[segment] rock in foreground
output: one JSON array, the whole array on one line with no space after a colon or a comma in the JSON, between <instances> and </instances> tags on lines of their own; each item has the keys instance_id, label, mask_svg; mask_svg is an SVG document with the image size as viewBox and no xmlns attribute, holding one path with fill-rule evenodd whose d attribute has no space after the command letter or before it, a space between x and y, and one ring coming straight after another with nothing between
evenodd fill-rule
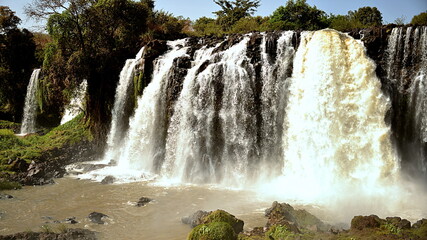
<instances>
[{"instance_id":1,"label":"rock in foreground","mask_svg":"<svg viewBox=\"0 0 427 240\"><path fill-rule=\"evenodd\" d=\"M53 233L47 232L49 233L41 232L26 232L18 233L10 235L0 236L0 240L34 240L38 239L49 240L97 240L96 233L86 229L68 229L61 233Z\"/></svg>"}]
</instances>

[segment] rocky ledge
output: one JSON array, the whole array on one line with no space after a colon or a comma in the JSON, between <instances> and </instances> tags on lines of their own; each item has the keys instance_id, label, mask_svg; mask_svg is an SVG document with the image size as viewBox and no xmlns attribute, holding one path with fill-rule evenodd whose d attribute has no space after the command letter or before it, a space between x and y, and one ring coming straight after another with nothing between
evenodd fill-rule
<instances>
[{"instance_id":1,"label":"rocky ledge","mask_svg":"<svg viewBox=\"0 0 427 240\"><path fill-rule=\"evenodd\" d=\"M295 239L385 239L395 239L418 240L427 239L427 219L422 219L412 225L408 220L397 217L389 217L382 219L375 215L367 216L356 216L352 219L350 229L342 229L325 223L315 216L307 211L302 209L296 209L286 203L282 203L274 202L271 207L265 210L265 216L267 219L265 226L256 227L248 231L243 231L244 222L232 215L222 210L212 211L214 212L199 211L188 217L183 218L181 222L191 225L193 229L188 236L187 240L272 240Z\"/></svg>"},{"instance_id":2,"label":"rocky ledge","mask_svg":"<svg viewBox=\"0 0 427 240\"><path fill-rule=\"evenodd\" d=\"M0 240L34 240L38 239L49 240L96 240L97 238L96 233L86 229L65 229L63 233L43 232L26 232L18 233L10 235L2 236L0 234Z\"/></svg>"}]
</instances>

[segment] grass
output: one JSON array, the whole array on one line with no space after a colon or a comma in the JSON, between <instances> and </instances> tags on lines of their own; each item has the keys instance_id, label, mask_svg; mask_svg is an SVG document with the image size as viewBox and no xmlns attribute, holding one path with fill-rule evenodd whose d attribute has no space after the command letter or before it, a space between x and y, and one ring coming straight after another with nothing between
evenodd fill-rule
<instances>
[{"instance_id":1,"label":"grass","mask_svg":"<svg viewBox=\"0 0 427 240\"><path fill-rule=\"evenodd\" d=\"M49 131L44 135L40 136L36 134L32 134L22 137L14 135L13 131L9 129L0 129L0 173L8 172L13 174L12 163L17 160L23 160L30 164L33 161L48 161L49 159L43 156L48 152L85 141L92 141L93 138L83 118L83 114L81 114L74 119Z\"/></svg>"}]
</instances>

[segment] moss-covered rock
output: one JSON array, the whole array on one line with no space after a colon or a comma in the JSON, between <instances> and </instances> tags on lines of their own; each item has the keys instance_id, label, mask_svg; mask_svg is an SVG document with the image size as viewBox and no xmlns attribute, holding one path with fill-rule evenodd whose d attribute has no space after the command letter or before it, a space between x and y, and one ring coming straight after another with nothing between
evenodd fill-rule
<instances>
[{"instance_id":1,"label":"moss-covered rock","mask_svg":"<svg viewBox=\"0 0 427 240\"><path fill-rule=\"evenodd\" d=\"M190 240L237 240L237 236L235 232L230 224L226 222L211 222L206 224L202 224L194 228L190 233L187 239Z\"/></svg>"},{"instance_id":2,"label":"moss-covered rock","mask_svg":"<svg viewBox=\"0 0 427 240\"><path fill-rule=\"evenodd\" d=\"M329 226L328 226L315 216L305 210L298 210L294 209L290 204L284 203L273 202L272 207L266 209L265 214L268 218L266 228L274 225L282 225L287 227L292 232L298 233L301 231L297 228L306 228L315 229L321 231L327 231Z\"/></svg>"},{"instance_id":3,"label":"moss-covered rock","mask_svg":"<svg viewBox=\"0 0 427 240\"><path fill-rule=\"evenodd\" d=\"M362 230L366 228L379 228L384 221L385 220L381 220L378 216L374 215L369 215L371 216L356 216L352 219L351 224L351 230Z\"/></svg>"},{"instance_id":4,"label":"moss-covered rock","mask_svg":"<svg viewBox=\"0 0 427 240\"><path fill-rule=\"evenodd\" d=\"M265 234L265 238L269 240L277 240L294 239L298 237L299 235L296 233L290 230L287 226L281 225L274 225L270 227L270 228Z\"/></svg>"},{"instance_id":5,"label":"moss-covered rock","mask_svg":"<svg viewBox=\"0 0 427 240\"><path fill-rule=\"evenodd\" d=\"M414 224L412 228L412 232L416 235L422 238L427 239L427 219L421 219Z\"/></svg>"},{"instance_id":6,"label":"moss-covered rock","mask_svg":"<svg viewBox=\"0 0 427 240\"><path fill-rule=\"evenodd\" d=\"M212 212L208 215L203 218L202 222L205 224L217 222L224 222L229 224L233 229L236 234L237 234L243 231L244 222L242 220L238 219L233 215L223 210L217 210Z\"/></svg>"},{"instance_id":7,"label":"moss-covered rock","mask_svg":"<svg viewBox=\"0 0 427 240\"><path fill-rule=\"evenodd\" d=\"M96 151L96 145L84 119L83 113L74 119L49 131L45 135L31 134L23 137L17 136L9 129L0 129L0 177L12 181L19 182L25 185L43 184L49 182L52 177L59 177L65 172L64 168L66 164L77 161L92 154Z\"/></svg>"}]
</instances>

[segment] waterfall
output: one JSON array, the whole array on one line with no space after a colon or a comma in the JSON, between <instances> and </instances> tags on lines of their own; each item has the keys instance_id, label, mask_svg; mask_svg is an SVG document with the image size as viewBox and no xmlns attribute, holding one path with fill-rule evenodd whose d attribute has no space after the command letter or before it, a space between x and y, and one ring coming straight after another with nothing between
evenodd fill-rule
<instances>
[{"instance_id":1,"label":"waterfall","mask_svg":"<svg viewBox=\"0 0 427 240\"><path fill-rule=\"evenodd\" d=\"M118 163L119 169L132 170L136 170L145 173L145 177L150 177L152 174L157 173L164 159L165 140L167 131L166 127L166 98L165 100L167 82L169 77L168 73L170 72L175 59L186 55L187 47L183 47L185 44L185 40L176 40L178 41L168 42L168 46L172 49L156 60L153 73L153 78L148 86L144 90L142 96L138 98L137 105L134 116L130 119L128 132L123 144L118 144L114 147L118 147L121 154Z\"/></svg>"},{"instance_id":2,"label":"waterfall","mask_svg":"<svg viewBox=\"0 0 427 240\"><path fill-rule=\"evenodd\" d=\"M292 44L292 41L296 34L294 31L286 31L281 34L277 41L277 47L271 51L275 51L274 59L267 53L269 45L274 45L269 43L268 35L263 33L263 40L261 44L262 76L261 105L262 126L261 127L261 158L262 162L259 168L263 170L258 174L265 174L265 178L271 178L272 172L280 173L279 169L283 166L283 154L281 145L283 133L283 123L284 119L287 93L286 94L288 79L291 75L295 50Z\"/></svg>"},{"instance_id":3,"label":"waterfall","mask_svg":"<svg viewBox=\"0 0 427 240\"><path fill-rule=\"evenodd\" d=\"M125 64L120 73L119 82L116 89L114 105L111 113L112 117L109 133L107 139L107 150L104 158L108 161L113 160L117 160L120 155L120 148L117 147L123 139L125 134L124 133L127 128L123 125L128 122L125 119L125 109L133 94L131 91L132 82L135 75L135 69L136 65L141 58L144 52L144 47L139 51L134 59L130 59L126 60Z\"/></svg>"},{"instance_id":4,"label":"waterfall","mask_svg":"<svg viewBox=\"0 0 427 240\"><path fill-rule=\"evenodd\" d=\"M84 102L87 89L87 80L83 80L77 88L73 91L71 100L69 104L65 107L65 111L60 123L61 125L73 119L82 112L84 111L85 106L85 102Z\"/></svg>"},{"instance_id":5,"label":"waterfall","mask_svg":"<svg viewBox=\"0 0 427 240\"><path fill-rule=\"evenodd\" d=\"M376 66L366 55L363 43L331 29L314 32L304 32L300 36L290 30L276 35L266 34L252 34L214 44L193 44L185 40L168 42L169 51L155 60L152 80L138 99L134 114L129 120L129 128L124 136L114 139L115 134L121 134L119 124L123 124L122 110L127 93L133 75L135 60L128 60L122 71L117 91L113 121L110 130L108 151L114 152L117 166L107 173L121 176L130 173L134 179L149 179L156 177L174 183L213 183L231 187L261 186L267 189L278 186L285 187L290 198L316 201L325 196L333 197L336 191L354 189L358 193L374 192L386 185L384 181L394 181L399 164L391 142L391 132L384 119L391 103L381 90L381 83L375 73ZM181 80L176 79L176 72L181 72L179 63L184 58L192 61ZM177 92L176 100L171 102L168 96L176 81L181 81L182 87ZM295 40L300 38L299 48L295 50ZM412 59L408 54L406 62ZM398 34L403 32L392 30Z\"/></svg>"},{"instance_id":6,"label":"waterfall","mask_svg":"<svg viewBox=\"0 0 427 240\"><path fill-rule=\"evenodd\" d=\"M168 132L166 147L166 160L162 168L162 173L170 178L175 178L179 181L186 181L199 179L200 182L203 179L214 179L214 165L212 161L203 166L198 160L206 154L212 153L211 149L213 146L212 139L208 139L202 142L199 138L204 137L208 138L212 133L212 118L214 114L215 94L213 83L214 79L210 82L199 82L197 78L197 73L203 64L210 59L214 48L203 48L195 52L195 59L192 67L185 78L183 88L175 107ZM187 173L186 169L189 169Z\"/></svg>"},{"instance_id":7,"label":"waterfall","mask_svg":"<svg viewBox=\"0 0 427 240\"><path fill-rule=\"evenodd\" d=\"M427 177L427 87L427 27L422 26L420 27L402 27L394 28L389 36L387 49L386 62L386 66L387 77L395 86L396 91L392 92L393 102L393 108L395 112L393 121L398 142L398 147L402 160L402 167L412 176L420 174Z\"/></svg>"},{"instance_id":8,"label":"waterfall","mask_svg":"<svg viewBox=\"0 0 427 240\"><path fill-rule=\"evenodd\" d=\"M28 85L27 90L25 101L23 117L20 133L21 134L26 135L24 134L32 133L36 132L36 120L37 104L36 95L38 87L38 83L39 75L41 70L39 69L35 69L32 74Z\"/></svg>"},{"instance_id":9,"label":"waterfall","mask_svg":"<svg viewBox=\"0 0 427 240\"><path fill-rule=\"evenodd\" d=\"M287 198L304 202L315 202L330 201L346 194L374 195L381 193L384 186L392 184L385 181L392 181L399 165L390 140L390 129L386 125L384 119L386 112L390 107L390 103L381 91L381 85L375 74L375 64L366 55L362 44L350 37L332 30L322 30L315 32L304 32L301 36L301 42L294 60L294 67L289 88L289 94L284 125L283 145L284 165L282 170L283 174L278 180L279 186L285 190Z\"/></svg>"}]
</instances>

